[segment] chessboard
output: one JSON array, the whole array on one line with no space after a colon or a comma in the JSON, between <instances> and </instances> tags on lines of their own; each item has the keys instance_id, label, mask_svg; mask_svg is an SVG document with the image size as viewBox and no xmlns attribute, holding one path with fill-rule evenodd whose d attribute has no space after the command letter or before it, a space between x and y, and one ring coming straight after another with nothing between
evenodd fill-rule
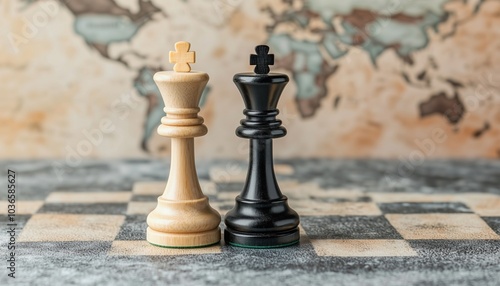
<instances>
[{"instance_id":1,"label":"chessboard","mask_svg":"<svg viewBox=\"0 0 500 286\"><path fill-rule=\"evenodd\" d=\"M298 245L274 249L247 249L230 246L224 243L202 248L177 249L152 246L146 240L146 216L155 208L157 197L164 191L166 180L159 180L158 176L127 178L127 173L148 163L136 164L132 162L106 169L95 165L87 166L90 180L95 178L103 188L96 187L95 181L88 181L80 174L67 175L81 181L76 183L69 181L23 197L21 188L16 213L17 277L14 282L24 285L67 285L73 282L85 285L123 284L130 285L162 283L168 285L200 285L204 284L225 285L254 285L260 283L287 285L309 283L313 285L357 285L464 284L493 285L500 280L500 194L487 183L484 190L437 191L437 187L431 183L414 190L405 189L371 190L344 177L344 186L332 186L324 183L328 178L313 171L305 175L300 173L301 166L293 163L277 163L275 167L280 188L288 198L290 206L300 214L301 241ZM246 175L245 164L218 164L206 164L206 172L201 171L200 184L211 205L223 215L233 207L235 198L242 189ZM6 215L7 203L3 198L0 204L0 211ZM30 172L19 172L19 181ZM363 179L362 167L356 174ZM6 216L2 217L2 226L7 224ZM101 178L114 176L109 182ZM165 174L168 167L161 165ZM375 179L370 174L365 180Z\"/></svg>"}]
</instances>

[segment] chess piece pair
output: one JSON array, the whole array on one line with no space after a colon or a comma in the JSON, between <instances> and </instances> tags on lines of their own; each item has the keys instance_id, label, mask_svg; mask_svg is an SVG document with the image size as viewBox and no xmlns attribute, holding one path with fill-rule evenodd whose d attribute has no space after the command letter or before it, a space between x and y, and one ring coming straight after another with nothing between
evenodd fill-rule
<instances>
[{"instance_id":1,"label":"chess piece pair","mask_svg":"<svg viewBox=\"0 0 500 286\"><path fill-rule=\"evenodd\" d=\"M218 243L221 235L219 227L221 217L209 204L208 199L202 192L197 177L194 159L194 137L202 136L207 133L207 129L198 113L200 96L209 79L206 73L191 70L189 63L195 63L195 53L189 50L190 45L186 42L177 42L175 52L170 52L170 62L175 63L173 71L163 71L155 74L154 79L160 90L164 101L166 116L162 118L158 131L160 135L172 138L170 175L164 193L158 199L158 205L148 216L147 240L152 244L165 247L200 247ZM299 241L299 215L288 206L286 197L281 193L274 174L272 148L272 139L286 136L286 131L276 117L278 113L277 104L282 91L289 80L285 74L269 74L269 66L274 60L267 46L257 46L255 55L251 55L250 63L255 66L255 73L243 73L235 75L233 79L241 93L246 106L244 113L246 117L236 132L238 136L250 139L250 164L246 183L242 192L236 199L236 206L226 214L225 222L226 228L224 236L225 242L235 246L261 248L280 247L294 244Z\"/></svg>"}]
</instances>

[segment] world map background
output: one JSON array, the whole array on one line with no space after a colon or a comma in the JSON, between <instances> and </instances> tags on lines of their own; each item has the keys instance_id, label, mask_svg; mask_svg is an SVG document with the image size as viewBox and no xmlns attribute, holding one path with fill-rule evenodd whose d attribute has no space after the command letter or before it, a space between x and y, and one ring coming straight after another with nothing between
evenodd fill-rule
<instances>
[{"instance_id":1,"label":"world map background","mask_svg":"<svg viewBox=\"0 0 500 286\"><path fill-rule=\"evenodd\" d=\"M196 140L197 157L223 157L246 158L248 143L233 134L242 116L243 102L231 79L235 73L249 71L248 58L256 44L268 44L277 59L272 71L287 73L292 78L279 103L280 117L289 132L285 138L277 140L276 157L368 157L420 159L424 157L500 157L500 0L463 1L449 0L396 1L392 0L306 1L171 1L109 0L73 1L5 1L1 3L3 18L0 63L1 93L0 157L5 158L62 158L75 155L92 158L141 157L169 154L169 140L156 134L156 128L164 114L162 101L151 76L157 71L171 69L167 56L177 40L188 40L198 55L194 69L207 72L211 78L200 103L209 134ZM98 136L103 121L111 122L113 129ZM81 150L82 142L93 140L90 150Z\"/></svg>"}]
</instances>

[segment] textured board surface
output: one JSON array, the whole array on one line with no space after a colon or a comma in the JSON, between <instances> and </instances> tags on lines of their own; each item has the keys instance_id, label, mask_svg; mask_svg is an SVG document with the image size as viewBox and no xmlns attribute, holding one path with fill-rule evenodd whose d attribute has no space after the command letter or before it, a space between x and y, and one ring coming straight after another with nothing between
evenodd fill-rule
<instances>
[{"instance_id":1,"label":"textured board surface","mask_svg":"<svg viewBox=\"0 0 500 286\"><path fill-rule=\"evenodd\" d=\"M2 167L15 170L17 175L17 278L7 280L12 284L63 285L73 282L84 284L111 284L136 285L140 283L189 284L254 285L259 282L266 283L328 285L398 285L420 284L494 285L500 280L500 162L426 162L407 177L400 179L390 172L398 163L389 161L304 160L282 162L275 167L281 190L288 196L290 205L301 215L301 241L299 245L285 248L260 250L231 247L223 244L197 249L169 249L152 246L145 241L146 216L156 205L156 199L164 190L168 165L158 161L126 161L85 163L76 168L68 168L59 180L52 164L45 162L2 162ZM234 198L242 188L246 172L244 162L222 161L198 164L201 187L210 200L211 205L223 214L233 206ZM4 192L1 198L2 228L6 227L6 200ZM2 235L2 248L6 249L5 240L8 236ZM4 272L0 281L7 279Z\"/></svg>"}]
</instances>

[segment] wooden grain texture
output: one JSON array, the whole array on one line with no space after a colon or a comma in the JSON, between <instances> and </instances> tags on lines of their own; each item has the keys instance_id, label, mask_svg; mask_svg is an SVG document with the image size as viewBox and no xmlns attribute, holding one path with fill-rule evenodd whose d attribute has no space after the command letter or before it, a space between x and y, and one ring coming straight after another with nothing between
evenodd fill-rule
<instances>
[{"instance_id":1,"label":"wooden grain texture","mask_svg":"<svg viewBox=\"0 0 500 286\"><path fill-rule=\"evenodd\" d=\"M199 72L179 73L172 71L163 71L155 74L154 79L162 95L165 105L166 116L162 118L161 124L158 128L158 133L163 136L171 137L171 164L169 177L164 192L158 199L158 205L148 216L147 240L152 244L167 247L197 247L209 245L219 242L221 234L219 226L221 219L220 215L209 205L208 198L203 194L198 179L195 165L194 144L194 137L202 136L207 133L207 129L203 122L203 118L197 115L200 110L198 106L201 94L209 79L207 73Z\"/></svg>"}]
</instances>

